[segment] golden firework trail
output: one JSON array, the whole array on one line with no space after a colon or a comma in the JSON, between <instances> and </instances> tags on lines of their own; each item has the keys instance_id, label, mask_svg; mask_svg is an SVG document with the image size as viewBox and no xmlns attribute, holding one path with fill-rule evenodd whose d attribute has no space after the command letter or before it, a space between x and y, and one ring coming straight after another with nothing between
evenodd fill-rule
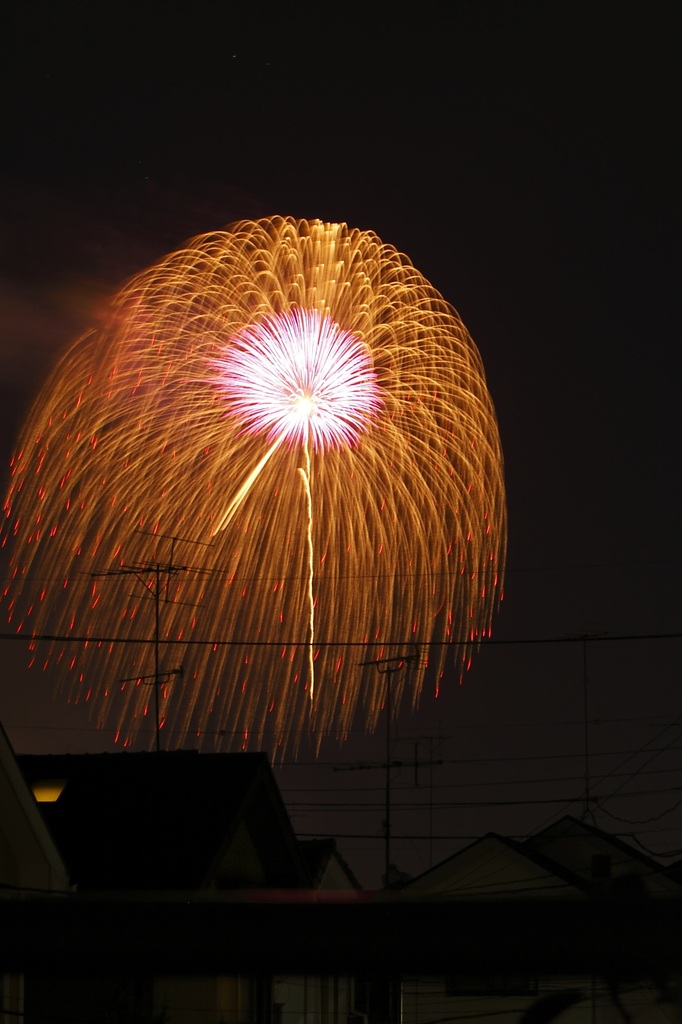
<instances>
[{"instance_id":1,"label":"golden firework trail","mask_svg":"<svg viewBox=\"0 0 682 1024\"><path fill-rule=\"evenodd\" d=\"M409 681L409 700L416 706L427 678L437 692L455 641L457 680L489 628L501 591L506 548L506 513L501 445L480 355L457 313L402 254L372 233L337 224L274 217L199 236L131 280L112 301L106 320L68 349L41 391L23 427L13 464L2 538L11 569L3 600L12 627L31 638L32 661L54 674L69 699L90 701L98 724L115 725L120 742L129 743L150 723L150 665L154 618L150 595L161 599L158 640L164 677L159 718L176 743L209 738L219 746L274 744L280 755L295 749L303 732L345 738L358 717L371 731L383 706L386 680L371 664L416 644L423 654ZM397 709L403 696L404 674L396 675L392 703ZM184 677L171 674L182 662Z\"/></svg>"}]
</instances>

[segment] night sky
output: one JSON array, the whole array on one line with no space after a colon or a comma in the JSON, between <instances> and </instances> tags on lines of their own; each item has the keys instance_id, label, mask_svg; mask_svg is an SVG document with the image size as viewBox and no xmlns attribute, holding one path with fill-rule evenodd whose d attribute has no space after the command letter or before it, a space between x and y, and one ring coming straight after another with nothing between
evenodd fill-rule
<instances>
[{"instance_id":1,"label":"night sky","mask_svg":"<svg viewBox=\"0 0 682 1024\"><path fill-rule=\"evenodd\" d=\"M457 309L481 351L505 451L510 537L505 597L494 630L461 686L453 676L437 701L425 692L418 714L401 714L391 747L393 798L391 860L414 875L487 830L523 836L565 813L587 818L669 860L682 856L682 712L680 705L679 356L679 19L677 3L459 1L444 5L245 4L13 3L3 19L0 223L0 457L6 468L24 412L54 360L121 282L192 235L242 218L280 214L339 221L374 232L403 252ZM326 743L316 764L304 745L299 763L276 769L298 835L333 834L363 884L378 886L383 863L385 732L366 738L360 724L347 746ZM112 750L112 735L93 731L82 711L52 700L53 679L25 669L26 651L3 631L0 718L17 752Z\"/></svg>"}]
</instances>

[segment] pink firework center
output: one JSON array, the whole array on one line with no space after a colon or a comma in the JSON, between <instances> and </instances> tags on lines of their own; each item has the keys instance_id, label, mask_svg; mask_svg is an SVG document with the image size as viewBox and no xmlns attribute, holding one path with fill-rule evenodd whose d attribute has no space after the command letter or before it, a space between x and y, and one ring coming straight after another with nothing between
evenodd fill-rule
<instances>
[{"instance_id":1,"label":"pink firework center","mask_svg":"<svg viewBox=\"0 0 682 1024\"><path fill-rule=\"evenodd\" d=\"M222 357L213 362L218 374L217 381L228 408L228 414L237 417L249 433L266 435L268 441L305 445L311 441L315 451L356 446L360 435L381 405L380 391L369 350L361 340L318 311L294 308L285 313L275 314L242 329L233 339Z\"/></svg>"}]
</instances>

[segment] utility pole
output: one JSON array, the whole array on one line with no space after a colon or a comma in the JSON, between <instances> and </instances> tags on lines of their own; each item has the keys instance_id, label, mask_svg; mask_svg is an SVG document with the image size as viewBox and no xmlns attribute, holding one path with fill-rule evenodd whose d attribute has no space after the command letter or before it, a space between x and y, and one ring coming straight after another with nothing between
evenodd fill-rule
<instances>
[{"instance_id":1,"label":"utility pole","mask_svg":"<svg viewBox=\"0 0 682 1024\"><path fill-rule=\"evenodd\" d=\"M589 729L588 706L588 688L587 665L587 638L583 636L582 643L583 665L583 703L584 725L584 748L585 782L584 819L590 815L590 780L589 757Z\"/></svg>"},{"instance_id":2,"label":"utility pole","mask_svg":"<svg viewBox=\"0 0 682 1024\"><path fill-rule=\"evenodd\" d=\"M593 801L591 790L590 757L589 704L588 653L588 644L590 640L598 639L606 634L592 633L594 634L584 634L574 638L581 641L582 649L583 730L584 742L584 796L583 821L591 816L594 821Z\"/></svg>"},{"instance_id":3,"label":"utility pole","mask_svg":"<svg viewBox=\"0 0 682 1024\"><path fill-rule=\"evenodd\" d=\"M428 782L429 792L429 833L428 866L433 867L433 769L434 765L443 765L442 759L438 760L434 759L434 745L436 742L436 737L428 736L423 738L428 744L429 757L427 761L419 759L419 741L415 742L414 747L414 783L415 787L419 788L419 776L418 772L420 767L429 767L429 778ZM438 746L440 747L442 740L439 734L437 738Z\"/></svg>"},{"instance_id":4,"label":"utility pole","mask_svg":"<svg viewBox=\"0 0 682 1024\"><path fill-rule=\"evenodd\" d=\"M391 862L390 856L391 846L391 804L392 800L391 787L391 742L392 696L391 679L395 673L405 670L419 660L419 650L416 644L414 652L393 657L373 660L360 663L364 665L374 665L379 673L386 677L386 746L385 769L385 805L384 838L385 867L384 880L385 888L389 887L390 870Z\"/></svg>"}]
</instances>

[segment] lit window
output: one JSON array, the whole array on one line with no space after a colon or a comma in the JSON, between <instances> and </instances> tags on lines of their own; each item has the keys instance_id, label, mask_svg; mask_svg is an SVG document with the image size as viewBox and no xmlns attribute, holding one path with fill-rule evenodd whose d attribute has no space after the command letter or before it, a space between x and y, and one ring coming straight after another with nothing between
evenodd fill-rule
<instances>
[{"instance_id":1,"label":"lit window","mask_svg":"<svg viewBox=\"0 0 682 1024\"><path fill-rule=\"evenodd\" d=\"M56 802L59 798L66 785L67 780L63 779L47 779L36 781L32 786L33 793L37 801L41 803L49 803Z\"/></svg>"}]
</instances>

